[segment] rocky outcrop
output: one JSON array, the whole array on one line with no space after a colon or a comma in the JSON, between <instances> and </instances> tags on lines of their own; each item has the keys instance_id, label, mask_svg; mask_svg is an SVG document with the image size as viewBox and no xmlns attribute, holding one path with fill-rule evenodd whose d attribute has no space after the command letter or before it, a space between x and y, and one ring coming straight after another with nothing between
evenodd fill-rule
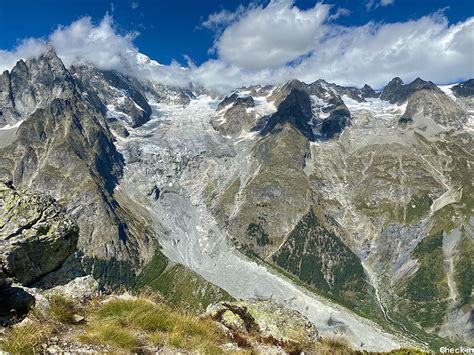
<instances>
[{"instance_id":1,"label":"rocky outcrop","mask_svg":"<svg viewBox=\"0 0 474 355\"><path fill-rule=\"evenodd\" d=\"M429 124L425 119L429 119L445 127L450 127L461 128L467 121L469 116L468 112L442 92L437 90L436 91L423 89L416 92L409 97L406 110L399 120L400 124L404 125L409 123L413 123L417 124L419 128L425 129Z\"/></svg>"},{"instance_id":2,"label":"rocky outcrop","mask_svg":"<svg viewBox=\"0 0 474 355\"><path fill-rule=\"evenodd\" d=\"M84 276L75 278L66 284L64 285L59 285L47 290L45 293L48 295L60 295L73 300L79 300L90 299L98 294L99 287L99 283L91 275Z\"/></svg>"},{"instance_id":3,"label":"rocky outcrop","mask_svg":"<svg viewBox=\"0 0 474 355\"><path fill-rule=\"evenodd\" d=\"M474 96L474 79L470 79L466 81L456 85L451 88L453 92L456 96L466 97L470 97Z\"/></svg>"},{"instance_id":4,"label":"rocky outcrop","mask_svg":"<svg viewBox=\"0 0 474 355\"><path fill-rule=\"evenodd\" d=\"M297 344L313 342L318 338L318 332L314 326L302 315L298 312L293 310L287 309L270 301L240 301L238 302L222 302L209 306L205 314L205 316L221 323L232 332L237 334L241 337L247 338L249 342L256 341L252 339L259 339L264 342L284 347L293 344Z\"/></svg>"},{"instance_id":5,"label":"rocky outcrop","mask_svg":"<svg viewBox=\"0 0 474 355\"><path fill-rule=\"evenodd\" d=\"M126 76L115 71L101 71L90 65L76 67L72 67L71 71L76 82L81 91L91 103L104 114L109 122L123 121L132 128L142 125L149 120L151 113L151 108L146 98L145 87L137 79Z\"/></svg>"},{"instance_id":6,"label":"rocky outcrop","mask_svg":"<svg viewBox=\"0 0 474 355\"><path fill-rule=\"evenodd\" d=\"M28 285L46 275L61 266L66 259L74 252L78 238L78 227L74 221L55 200L45 195L15 190L11 183L0 182L0 320L0 324L18 321L25 314L35 302L35 296L20 285Z\"/></svg>"},{"instance_id":7,"label":"rocky outcrop","mask_svg":"<svg viewBox=\"0 0 474 355\"><path fill-rule=\"evenodd\" d=\"M71 76L61 61L57 56L53 48L49 48L45 53L37 58L30 59L25 61L20 60L10 72L6 71L0 75L0 127L9 124L13 124L35 111L39 107L44 107L57 98L69 98L73 96L75 92L75 84Z\"/></svg>"},{"instance_id":8,"label":"rocky outcrop","mask_svg":"<svg viewBox=\"0 0 474 355\"><path fill-rule=\"evenodd\" d=\"M218 105L218 112L230 105L232 106L224 112L211 119L211 123L214 128L225 136L238 137L242 132L251 130L254 126L256 122L256 117L254 109L255 105L254 100L251 96L238 97L235 93L227 97Z\"/></svg>"},{"instance_id":9,"label":"rocky outcrop","mask_svg":"<svg viewBox=\"0 0 474 355\"><path fill-rule=\"evenodd\" d=\"M39 194L32 194L15 190L12 185L0 182L0 256L4 260L3 271L18 282L22 284L27 285L44 275L58 268L75 249L79 232L77 225L70 216L66 214L61 206L50 197Z\"/></svg>"},{"instance_id":10,"label":"rocky outcrop","mask_svg":"<svg viewBox=\"0 0 474 355\"><path fill-rule=\"evenodd\" d=\"M417 78L409 84L404 84L403 80L397 77L392 79L388 84L383 90L380 96L380 99L387 101L393 104L401 104L406 101L407 101L410 96L416 92L422 90L427 90L442 93L440 89L436 85L430 81L425 81L419 78Z\"/></svg>"}]
</instances>

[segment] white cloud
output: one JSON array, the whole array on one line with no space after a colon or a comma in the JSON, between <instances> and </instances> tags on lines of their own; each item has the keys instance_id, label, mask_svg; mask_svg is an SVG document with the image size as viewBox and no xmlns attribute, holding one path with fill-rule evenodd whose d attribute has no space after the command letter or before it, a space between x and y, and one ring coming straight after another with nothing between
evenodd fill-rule
<instances>
[{"instance_id":1,"label":"white cloud","mask_svg":"<svg viewBox=\"0 0 474 355\"><path fill-rule=\"evenodd\" d=\"M331 6L318 3L312 8L304 11L299 9L289 0L271 1L266 7L252 8L236 22L229 25L215 43L215 47L219 56L224 62L249 69L275 68L308 53L313 49L315 44L324 34L326 30L323 24L328 17Z\"/></svg>"},{"instance_id":2,"label":"white cloud","mask_svg":"<svg viewBox=\"0 0 474 355\"><path fill-rule=\"evenodd\" d=\"M0 72L3 72L5 70L10 70L20 58L26 59L38 56L45 50L46 46L46 42L41 39L32 38L28 38L21 41L15 49L11 51L4 50L0 50Z\"/></svg>"},{"instance_id":3,"label":"white cloud","mask_svg":"<svg viewBox=\"0 0 474 355\"><path fill-rule=\"evenodd\" d=\"M450 25L444 15L440 12L411 21L379 24L370 22L362 26L347 27L334 24L334 18L341 10L325 4L318 4L306 10L299 9L289 0L271 2L266 7L254 5L245 8L240 7L233 13L224 10L209 17L202 26L216 31L215 49L218 57L199 65L193 64L192 58L188 58L187 69L174 62L164 66L140 56L133 42L137 33L119 33L115 28L111 17L107 16L96 25L87 17L78 20L67 26L58 27L47 39L25 39L12 51L0 51L0 69L11 69L17 59L37 56L50 41L67 66L74 64L90 63L102 69L115 69L136 76L172 85L185 86L191 81L209 88L228 90L241 85L277 83L295 78L309 82L322 78L343 85L362 86L365 82L379 89L395 76L399 76L406 81L419 77L439 83L448 83L474 77L474 17L459 23Z\"/></svg>"},{"instance_id":4,"label":"white cloud","mask_svg":"<svg viewBox=\"0 0 474 355\"><path fill-rule=\"evenodd\" d=\"M239 19L243 15L250 9L254 7L254 4L250 4L248 8L241 5L240 4L234 12L226 10L222 10L218 12L212 14L208 16L207 20L203 21L200 27L209 29L219 34L229 25Z\"/></svg>"},{"instance_id":5,"label":"white cloud","mask_svg":"<svg viewBox=\"0 0 474 355\"><path fill-rule=\"evenodd\" d=\"M395 0L370 0L366 3L366 7L368 11L372 10L381 6L383 7L394 4Z\"/></svg>"},{"instance_id":6,"label":"white cloud","mask_svg":"<svg viewBox=\"0 0 474 355\"><path fill-rule=\"evenodd\" d=\"M310 82L322 78L345 85L362 86L365 82L379 89L395 76L399 76L407 82L419 76L440 83L450 82L474 77L474 17L451 26L441 11L412 21L382 24L370 22L362 26L346 27L338 25L331 21L340 9L332 9L329 5L319 4L305 11L298 9L293 1L271 1L268 6L249 9L235 21L231 22L216 41L215 46L219 55L218 59L204 64L192 74L219 86L231 81L233 86L257 83L271 83L297 78ZM389 5L390 0L383 0L383 5Z\"/></svg>"}]
</instances>

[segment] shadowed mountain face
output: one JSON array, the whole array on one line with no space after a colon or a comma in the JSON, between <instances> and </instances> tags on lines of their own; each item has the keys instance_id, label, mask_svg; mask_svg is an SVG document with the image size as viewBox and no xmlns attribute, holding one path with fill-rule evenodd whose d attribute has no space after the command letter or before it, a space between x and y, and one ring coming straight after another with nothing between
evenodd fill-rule
<instances>
[{"instance_id":1,"label":"shadowed mountain face","mask_svg":"<svg viewBox=\"0 0 474 355\"><path fill-rule=\"evenodd\" d=\"M272 94L279 107L276 112L263 120L264 126L261 130L262 134L270 133L273 129L284 122L288 122L298 130L311 141L330 139L336 135L341 133L350 122L350 113L338 93L338 91L344 94L343 88L333 84L329 84L324 81L318 81L310 85L294 80L280 88L276 88ZM355 95L351 89L347 89L348 92ZM359 100L363 100L362 96L357 96Z\"/></svg>"},{"instance_id":2,"label":"shadowed mountain face","mask_svg":"<svg viewBox=\"0 0 474 355\"><path fill-rule=\"evenodd\" d=\"M388 84L383 90L380 96L381 99L388 101L393 104L400 104L406 101L411 95L417 91L423 90L427 90L436 91L442 93L437 86L430 81L428 82L418 78L409 84L404 84L402 80L398 77L391 80Z\"/></svg>"},{"instance_id":3,"label":"shadowed mountain face","mask_svg":"<svg viewBox=\"0 0 474 355\"><path fill-rule=\"evenodd\" d=\"M304 91L297 89L292 89L286 98L279 104L277 112L270 117L261 132L263 134L270 133L277 125L281 125L287 122L289 123L302 133L304 136L310 140L316 139L310 124L313 118L310 96Z\"/></svg>"},{"instance_id":4,"label":"shadowed mountain face","mask_svg":"<svg viewBox=\"0 0 474 355\"><path fill-rule=\"evenodd\" d=\"M471 79L467 81L459 84L452 87L452 91L458 96L466 97L470 97L474 96L474 79Z\"/></svg>"},{"instance_id":5,"label":"shadowed mountain face","mask_svg":"<svg viewBox=\"0 0 474 355\"><path fill-rule=\"evenodd\" d=\"M471 80L441 91L434 83L418 79L406 85L396 77L379 94L367 85L360 89L344 87L321 80L308 84L295 80L280 85L239 88L218 100L200 87L174 88L87 66L65 68L52 49L38 58L19 63L0 77L0 179L11 180L17 188L48 194L61 203L79 228L76 255L85 270L109 285L134 285L138 274L140 287L147 285L184 299L189 282L199 285L201 297L192 294L200 308L209 305L208 295L224 294L218 286L238 298L273 298L302 312L328 336L340 331L355 346L362 349L390 349L402 343L370 323L360 322L353 312L382 324L388 332L407 334L416 343L425 343L434 348L450 337L470 341L473 335L469 306L472 302L471 255L474 225L472 171L473 155ZM347 308L340 308L320 299L320 295ZM69 262L60 270L77 267L77 263ZM176 263L167 268L167 257Z\"/></svg>"}]
</instances>

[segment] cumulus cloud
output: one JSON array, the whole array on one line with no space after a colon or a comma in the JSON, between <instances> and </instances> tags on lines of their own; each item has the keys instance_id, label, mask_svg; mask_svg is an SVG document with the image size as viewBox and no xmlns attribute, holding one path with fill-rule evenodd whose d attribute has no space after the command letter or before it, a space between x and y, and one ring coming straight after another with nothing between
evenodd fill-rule
<instances>
[{"instance_id":1,"label":"cumulus cloud","mask_svg":"<svg viewBox=\"0 0 474 355\"><path fill-rule=\"evenodd\" d=\"M197 65L188 57L186 69L174 61L169 65L162 65L140 54L133 42L138 33L119 33L109 15L96 25L87 17L79 19L68 26L60 26L46 39L25 39L12 51L0 51L0 69L11 69L17 59L38 56L50 42L66 65L90 63L101 69L115 69L140 78L150 79L164 84L184 86L192 82L212 89L227 90L243 85L276 83L296 78L309 82L322 78L342 85L361 86L365 83L380 88L396 75L408 82L419 76L438 83L449 83L474 77L474 16L456 24L450 24L441 11L415 20L395 23L378 23L370 22L362 26L345 27L334 22L338 16L347 15L346 11L327 4L318 3L312 8L301 10L290 0L273 0L267 6L253 5L238 8L233 12L223 10L210 16L201 26L216 31L214 47L218 57Z\"/></svg>"},{"instance_id":2,"label":"cumulus cloud","mask_svg":"<svg viewBox=\"0 0 474 355\"><path fill-rule=\"evenodd\" d=\"M257 7L250 10L236 22L229 25L215 43L215 47L219 56L224 62L249 69L275 68L310 52L325 33L324 21L328 18L331 6L319 3L314 7L305 11L299 9L289 0L271 2L265 7Z\"/></svg>"},{"instance_id":3,"label":"cumulus cloud","mask_svg":"<svg viewBox=\"0 0 474 355\"><path fill-rule=\"evenodd\" d=\"M76 64L91 63L102 69L109 69L126 70L126 57L138 52L132 42L138 34L133 32L122 35L118 34L114 28L112 18L106 15L99 24L95 25L92 22L90 17L85 17L78 20L67 26L60 26L46 39L38 39L30 38L21 42L19 46L12 51L0 51L0 68L4 70L9 69L14 65L15 61L21 58L26 59L37 56L43 52L49 43L54 47L66 66Z\"/></svg>"},{"instance_id":4,"label":"cumulus cloud","mask_svg":"<svg viewBox=\"0 0 474 355\"><path fill-rule=\"evenodd\" d=\"M165 84L183 86L189 83L189 72L174 61L169 65L163 66L141 54L132 41L138 36L138 32L121 33L115 28L112 17L107 14L98 24L94 24L90 17L83 17L67 26L60 26L45 39L30 38L22 41L13 51L0 50L0 70L11 70L18 59L26 59L37 57L47 49L48 45L52 45L66 66L86 64L91 64L102 70L115 70L141 78L152 79Z\"/></svg>"},{"instance_id":5,"label":"cumulus cloud","mask_svg":"<svg viewBox=\"0 0 474 355\"><path fill-rule=\"evenodd\" d=\"M345 85L361 86L365 83L380 88L396 75L408 82L419 76L440 83L452 82L474 76L474 17L457 24L449 24L447 18L440 12L406 22L390 23L368 23L362 26L344 27L334 23L333 18L341 10L319 3L307 10L300 10L289 0L274 0L267 6L256 7L239 14L238 20L230 23L218 38L214 46L218 53L218 60L205 63L195 75L204 76L206 81L222 86L226 80L236 84L270 83L297 78L310 82L322 78ZM381 0L380 4L389 5L391 0Z\"/></svg>"}]
</instances>

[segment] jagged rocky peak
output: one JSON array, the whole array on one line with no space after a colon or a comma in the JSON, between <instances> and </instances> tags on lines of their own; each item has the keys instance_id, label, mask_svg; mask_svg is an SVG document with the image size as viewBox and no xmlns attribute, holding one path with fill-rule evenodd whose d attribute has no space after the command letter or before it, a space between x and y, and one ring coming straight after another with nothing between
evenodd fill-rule
<instances>
[{"instance_id":1,"label":"jagged rocky peak","mask_svg":"<svg viewBox=\"0 0 474 355\"><path fill-rule=\"evenodd\" d=\"M382 100L388 101L392 104L400 104L408 100L409 97L414 93L421 90L430 90L435 91L442 92L435 84L430 81L425 81L420 78L417 78L409 84L404 84L403 80L398 77L394 77L383 90L380 96Z\"/></svg>"},{"instance_id":2,"label":"jagged rocky peak","mask_svg":"<svg viewBox=\"0 0 474 355\"><path fill-rule=\"evenodd\" d=\"M319 139L331 139L337 134L341 133L350 121L350 113L343 101L334 84L330 84L323 80L319 80L308 85L298 80L292 80L280 88L275 90L272 95L278 108L276 112L266 121L266 124L262 131L263 134L270 132L278 123L289 122L311 141Z\"/></svg>"},{"instance_id":3,"label":"jagged rocky peak","mask_svg":"<svg viewBox=\"0 0 474 355\"><path fill-rule=\"evenodd\" d=\"M9 124L14 124L18 121L23 119L34 111L37 107L43 107L54 99L59 97L63 98L72 97L75 92L75 86L74 81L55 51L53 47L49 47L47 51L38 57L26 60L19 60L10 72L6 71L0 76L0 127Z\"/></svg>"},{"instance_id":4,"label":"jagged rocky peak","mask_svg":"<svg viewBox=\"0 0 474 355\"><path fill-rule=\"evenodd\" d=\"M456 85L451 88L453 93L457 96L466 97L470 97L474 96L474 79L470 79L466 81Z\"/></svg>"},{"instance_id":5,"label":"jagged rocky peak","mask_svg":"<svg viewBox=\"0 0 474 355\"><path fill-rule=\"evenodd\" d=\"M318 79L318 80L309 85L308 87L312 95L316 95L322 98L337 96L341 97L345 95L356 101L361 102L365 102L367 98L372 98L380 96L371 87L365 84L363 88L359 89L355 87L346 87L342 86L332 83L330 83L322 79Z\"/></svg>"},{"instance_id":6,"label":"jagged rocky peak","mask_svg":"<svg viewBox=\"0 0 474 355\"><path fill-rule=\"evenodd\" d=\"M301 82L293 81L288 84L292 87L288 95L281 101L276 112L269 118L261 132L264 135L273 131L277 125L281 125L287 122L296 128L309 140L315 140L313 129L310 123L313 119L312 106L311 100L307 92L299 88Z\"/></svg>"},{"instance_id":7,"label":"jagged rocky peak","mask_svg":"<svg viewBox=\"0 0 474 355\"><path fill-rule=\"evenodd\" d=\"M246 107L252 107L254 106L254 102L253 97L246 93L236 92L234 92L224 98L219 104L217 108L217 110L222 110L232 104L233 106L238 105L242 105Z\"/></svg>"},{"instance_id":8,"label":"jagged rocky peak","mask_svg":"<svg viewBox=\"0 0 474 355\"><path fill-rule=\"evenodd\" d=\"M90 102L100 111L105 115L110 123L120 121L133 128L140 126L149 120L152 111L146 97L146 89L137 79L129 77L112 70L100 70L90 65L84 65L77 67L72 67L71 71L78 86L84 95L88 97Z\"/></svg>"},{"instance_id":9,"label":"jagged rocky peak","mask_svg":"<svg viewBox=\"0 0 474 355\"><path fill-rule=\"evenodd\" d=\"M372 87L367 84L365 84L360 90L361 93L364 98L375 98L379 96L379 95Z\"/></svg>"}]
</instances>

